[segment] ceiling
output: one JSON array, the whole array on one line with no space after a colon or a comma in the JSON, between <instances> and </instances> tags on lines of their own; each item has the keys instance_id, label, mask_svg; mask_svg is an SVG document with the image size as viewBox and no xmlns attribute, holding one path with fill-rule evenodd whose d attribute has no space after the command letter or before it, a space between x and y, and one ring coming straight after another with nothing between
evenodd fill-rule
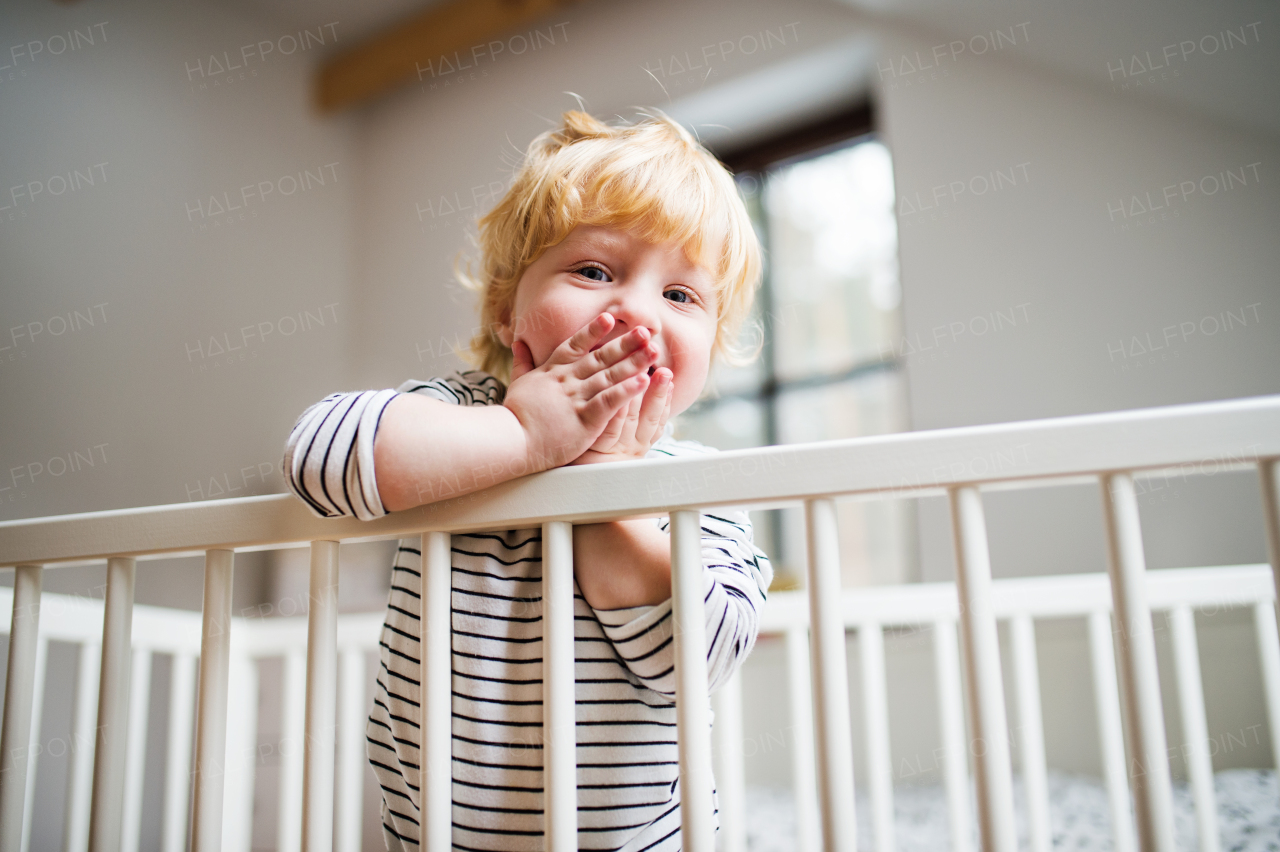
<instances>
[{"instance_id":1,"label":"ceiling","mask_svg":"<svg viewBox=\"0 0 1280 852\"><path fill-rule=\"evenodd\" d=\"M315 27L319 22L341 21L338 31L340 49L350 46L417 13L434 6L443 5L451 0L209 0L216 5L239 11L259 20L276 22L285 30Z\"/></svg>"},{"instance_id":2,"label":"ceiling","mask_svg":"<svg viewBox=\"0 0 1280 852\"><path fill-rule=\"evenodd\" d=\"M1068 0L843 0L870 20L908 29L936 43L972 37L1021 24L1027 38L1003 49L1024 63L1134 98L1158 101L1234 124L1280 135L1280 6L1263 0ZM1158 68L1155 84L1138 87L1135 82L1152 78L1139 72L1148 65ZM1172 46L1172 59L1165 59L1164 48ZM1194 43L1183 56L1182 44ZM1228 43L1226 30L1236 33Z\"/></svg>"},{"instance_id":3,"label":"ceiling","mask_svg":"<svg viewBox=\"0 0 1280 852\"><path fill-rule=\"evenodd\" d=\"M889 30L939 44L1018 27L1026 37L1003 49L1009 59L1093 86L1118 92L1136 58L1141 65L1162 63L1166 46L1197 43L1184 57L1180 46L1168 62L1165 79L1141 88L1132 84L1122 94L1212 116L1223 122L1280 135L1280 9L1268 0L1122 0L831 0L833 5L845 5L866 22L869 30ZM322 20L341 20L339 51L423 10L452 0L209 0L217 4L291 29L312 26ZM704 91L702 99L725 97L723 105L689 104L692 113L724 115L723 125L741 126L740 115L759 114L759 101L752 109L750 91L771 88L797 89L780 81L807 70L793 61L773 79L767 69ZM831 72L808 79L865 79L875 45L870 40L859 39L847 42L845 56L829 47L816 52L809 64L831 68ZM1208 51L1225 40L1225 30L1245 33L1247 45L1232 40L1230 50Z\"/></svg>"}]
</instances>

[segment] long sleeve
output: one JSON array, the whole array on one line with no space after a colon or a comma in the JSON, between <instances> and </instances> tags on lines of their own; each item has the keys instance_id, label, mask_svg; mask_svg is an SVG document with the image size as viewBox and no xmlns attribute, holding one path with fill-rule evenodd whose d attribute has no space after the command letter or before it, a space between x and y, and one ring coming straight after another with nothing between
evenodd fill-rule
<instances>
[{"instance_id":1,"label":"long sleeve","mask_svg":"<svg viewBox=\"0 0 1280 852\"><path fill-rule=\"evenodd\" d=\"M386 514L380 499L374 474L373 445L379 420L386 407L397 394L394 390L333 394L307 409L294 427L287 442L281 469L291 490L321 517L354 516L366 521Z\"/></svg>"},{"instance_id":2,"label":"long sleeve","mask_svg":"<svg viewBox=\"0 0 1280 852\"><path fill-rule=\"evenodd\" d=\"M701 514L701 545L706 626L709 690L714 690L730 678L752 649L758 633L759 617L773 573L767 556L752 544L752 526L745 511L723 511ZM673 622L672 605L669 599L657 606L595 612L605 633L629 671L654 692L675 698ZM663 518L659 528L668 531L669 519Z\"/></svg>"},{"instance_id":3,"label":"long sleeve","mask_svg":"<svg viewBox=\"0 0 1280 852\"><path fill-rule=\"evenodd\" d=\"M404 382L398 389L333 394L307 409L296 423L286 443L281 470L290 489L320 517L354 516L362 520L371 520L387 513L381 502L376 481L373 450L377 429L386 406L400 393L418 393L450 404L485 405L500 403L506 389L495 378L484 373L471 371L446 379Z\"/></svg>"}]
</instances>

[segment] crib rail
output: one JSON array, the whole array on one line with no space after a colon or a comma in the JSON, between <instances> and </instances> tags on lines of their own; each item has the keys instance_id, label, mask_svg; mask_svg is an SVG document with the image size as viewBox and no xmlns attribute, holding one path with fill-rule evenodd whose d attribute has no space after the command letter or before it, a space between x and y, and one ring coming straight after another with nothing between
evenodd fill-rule
<instances>
[{"instance_id":1,"label":"crib rail","mask_svg":"<svg viewBox=\"0 0 1280 852\"><path fill-rule=\"evenodd\" d=\"M0 566L16 566L5 713L0 742L0 852L21 850L29 779L25 744L29 741L40 662L39 613L41 566L108 559L108 581L103 625L89 849L118 850L125 830L122 780L129 773L128 726L130 683L146 671L130 663L133 578L138 557L205 551L206 591L199 670L196 779L191 838L193 851L221 849L231 626L229 592L233 551L311 542L311 602L306 659L306 722L301 844L309 852L330 852L334 838L326 818L333 803L334 687L337 669L336 591L339 542L421 535L424 565L423 682L427 695L447 698L424 703L424 838L427 849L449 849L448 693L449 533L540 526L544 529L545 695L547 849L576 849L576 810L573 779L573 646L560 633L572 610L570 524L670 512L684 845L695 852L712 849L710 752L698 545L698 511L717 506L765 507L805 502L809 534L809 596L822 844L828 850L854 849L849 710L832 499L837 496L919 496L945 493L950 498L957 559L957 613L968 693L971 741L984 744L973 762L983 849L1015 850L1010 756L989 559L980 490L1093 480L1101 485L1107 528L1121 690L1128 712L1124 735L1135 771L1131 776L1139 848L1172 852L1171 788L1134 480L1134 473L1172 468L1192 473L1251 467L1259 470L1273 569L1280 554L1276 469L1280 451L1280 396L1253 399L725 453L710 457L561 469L369 522L315 519L291 497L274 496L0 523ZM878 846L889 849L892 841L873 769ZM865 671L876 671L880 650L875 640L862 643ZM868 719L883 698L864 692ZM938 631L940 651L950 652L946 631ZM1025 623L1015 633L1027 652ZM944 685L955 694L958 676Z\"/></svg>"}]
</instances>

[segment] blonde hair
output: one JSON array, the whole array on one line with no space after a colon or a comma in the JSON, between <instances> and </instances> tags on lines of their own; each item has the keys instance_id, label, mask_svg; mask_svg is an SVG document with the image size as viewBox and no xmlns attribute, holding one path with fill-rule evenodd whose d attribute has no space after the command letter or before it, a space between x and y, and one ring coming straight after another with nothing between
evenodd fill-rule
<instances>
[{"instance_id":1,"label":"blonde hair","mask_svg":"<svg viewBox=\"0 0 1280 852\"><path fill-rule=\"evenodd\" d=\"M605 225L633 229L646 241L679 243L691 261L703 263L714 273L717 302L717 329L712 354L735 364L748 362L758 348L744 350L737 345L737 335L749 311L762 271L760 245L744 205L726 168L683 127L655 109L633 124L607 125L582 111L565 111L560 129L542 133L532 141L506 195L479 222L480 269L476 277L458 269L461 283L480 294L480 327L470 343L470 361L504 381L509 381L512 354L495 333L513 304L522 273L548 248L561 242L578 225Z\"/></svg>"}]
</instances>

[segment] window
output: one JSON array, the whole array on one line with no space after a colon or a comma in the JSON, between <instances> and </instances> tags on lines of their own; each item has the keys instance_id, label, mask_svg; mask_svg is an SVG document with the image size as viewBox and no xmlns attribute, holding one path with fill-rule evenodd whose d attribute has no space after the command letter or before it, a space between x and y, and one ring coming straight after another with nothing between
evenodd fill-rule
<instances>
[{"instance_id":1,"label":"window","mask_svg":"<svg viewBox=\"0 0 1280 852\"><path fill-rule=\"evenodd\" d=\"M681 416L676 433L724 449L849 438L901 431L907 427L904 375L894 342L902 337L892 163L887 149L866 127L860 128L846 126L817 142L809 130L807 148L796 152L797 142L760 146L744 155L723 158L735 172L739 188L766 250L766 272L753 315L757 334L763 333L761 358L746 368L717 367L711 378L712 393ZM914 516L910 500L839 501L842 573L845 586L904 581L915 575ZM804 520L801 508L752 513L759 542L775 561L775 589L800 586L804 562Z\"/></svg>"}]
</instances>

